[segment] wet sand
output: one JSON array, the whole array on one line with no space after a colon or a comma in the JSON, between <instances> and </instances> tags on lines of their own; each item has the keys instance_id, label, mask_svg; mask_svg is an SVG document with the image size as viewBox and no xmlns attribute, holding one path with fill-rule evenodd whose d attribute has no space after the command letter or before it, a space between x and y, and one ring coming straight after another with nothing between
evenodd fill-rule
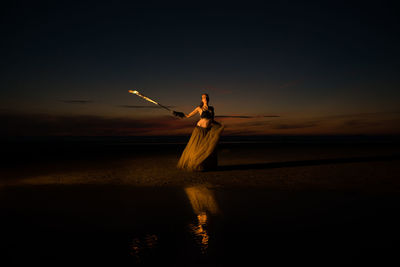
<instances>
[{"instance_id":1,"label":"wet sand","mask_svg":"<svg viewBox=\"0 0 400 267\"><path fill-rule=\"evenodd\" d=\"M33 148L27 153L17 153L4 162L0 174L0 186L14 185L61 184L123 184L135 186L185 186L193 184L201 184L215 186L252 186L291 190L322 189L385 192L398 192L400 188L398 179L400 171L400 144L394 144L282 144L223 144L218 146L218 157L219 167L216 171L200 172L188 172L176 169L176 164L185 145L167 144L169 145L150 145L144 146L81 148L74 147L50 148Z\"/></svg>"},{"instance_id":2,"label":"wet sand","mask_svg":"<svg viewBox=\"0 0 400 267\"><path fill-rule=\"evenodd\" d=\"M165 145L88 147L31 147L22 154L13 152L3 164L1 171L0 211L2 215L2 259L18 266L37 264L52 266L69 266L73 264L128 266L139 265L219 266L273 264L294 264L305 263L317 266L337 266L372 263L382 265L397 261L400 237L399 219L396 211L400 203L399 188L400 158L397 144L222 144L218 148L219 170L195 173L178 170L174 167L185 145L169 144Z\"/></svg>"}]
</instances>

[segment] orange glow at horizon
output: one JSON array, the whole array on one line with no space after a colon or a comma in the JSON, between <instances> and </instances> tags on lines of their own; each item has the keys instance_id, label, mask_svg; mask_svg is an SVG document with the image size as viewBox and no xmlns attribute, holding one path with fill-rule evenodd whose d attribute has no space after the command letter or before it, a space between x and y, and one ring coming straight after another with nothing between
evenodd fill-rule
<instances>
[{"instance_id":1,"label":"orange glow at horizon","mask_svg":"<svg viewBox=\"0 0 400 267\"><path fill-rule=\"evenodd\" d=\"M73 114L69 115L41 113L11 113L2 115L4 128L3 135L9 136L124 136L147 135L151 136L184 135L190 135L198 120L198 116L187 119L180 119L170 115L151 115L136 114L123 116L119 115L98 116L94 115L81 115ZM222 135L302 135L367 134L400 134L400 112L380 112L345 114L319 115L314 113L304 114L282 113L280 117L263 117L254 115L246 117L232 117L226 116L218 117L214 120L226 125Z\"/></svg>"}]
</instances>

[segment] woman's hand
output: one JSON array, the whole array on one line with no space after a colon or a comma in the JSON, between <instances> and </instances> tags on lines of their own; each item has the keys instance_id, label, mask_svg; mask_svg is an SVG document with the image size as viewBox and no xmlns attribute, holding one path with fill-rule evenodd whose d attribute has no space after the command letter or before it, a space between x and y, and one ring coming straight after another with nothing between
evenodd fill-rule
<instances>
[{"instance_id":1,"label":"woman's hand","mask_svg":"<svg viewBox=\"0 0 400 267\"><path fill-rule=\"evenodd\" d=\"M174 116L176 116L182 118L186 117L184 113L182 112L172 111L174 112L172 112Z\"/></svg>"}]
</instances>

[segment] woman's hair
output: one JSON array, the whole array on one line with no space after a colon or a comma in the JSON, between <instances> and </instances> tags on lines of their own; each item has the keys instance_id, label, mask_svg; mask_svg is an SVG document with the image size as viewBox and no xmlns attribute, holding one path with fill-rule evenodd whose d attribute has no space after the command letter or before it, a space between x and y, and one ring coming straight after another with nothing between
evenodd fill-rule
<instances>
[{"instance_id":1,"label":"woman's hair","mask_svg":"<svg viewBox=\"0 0 400 267\"><path fill-rule=\"evenodd\" d=\"M207 93L203 93L202 95L206 95L207 104L209 101L209 95ZM202 100L199 106L199 107L203 107L204 104Z\"/></svg>"}]
</instances>

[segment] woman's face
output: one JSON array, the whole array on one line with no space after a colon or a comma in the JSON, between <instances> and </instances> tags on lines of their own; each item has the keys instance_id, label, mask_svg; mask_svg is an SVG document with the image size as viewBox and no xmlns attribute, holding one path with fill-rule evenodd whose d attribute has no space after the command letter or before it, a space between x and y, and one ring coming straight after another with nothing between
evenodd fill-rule
<instances>
[{"instance_id":1,"label":"woman's face","mask_svg":"<svg viewBox=\"0 0 400 267\"><path fill-rule=\"evenodd\" d=\"M202 97L202 102L205 104L207 104L207 96L203 94Z\"/></svg>"}]
</instances>

